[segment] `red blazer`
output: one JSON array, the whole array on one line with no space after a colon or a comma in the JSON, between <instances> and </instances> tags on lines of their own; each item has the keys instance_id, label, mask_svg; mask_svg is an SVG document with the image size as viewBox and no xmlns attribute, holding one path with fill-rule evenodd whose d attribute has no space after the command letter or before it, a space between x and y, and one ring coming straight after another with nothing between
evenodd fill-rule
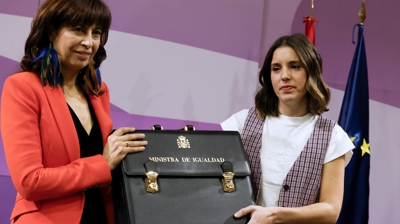
<instances>
[{"instance_id":1,"label":"red blazer","mask_svg":"<svg viewBox=\"0 0 400 224\"><path fill-rule=\"evenodd\" d=\"M57 87L51 88L42 85L38 76L28 72L23 72L8 77L4 84L1 104L1 129L5 153L10 174L17 191L17 197L11 217L11 222L21 223L38 223L42 224L49 223L79 223L83 210L85 195L83 190L92 187L100 187L107 212L109 223L114 223L114 218L111 191L111 175L106 160L100 155L80 159L79 141L73 121L61 88ZM107 86L103 83L104 94L98 97L94 95L89 96L101 128L104 146L112 129L112 122L110 118L110 107L109 92Z\"/></svg>"}]
</instances>

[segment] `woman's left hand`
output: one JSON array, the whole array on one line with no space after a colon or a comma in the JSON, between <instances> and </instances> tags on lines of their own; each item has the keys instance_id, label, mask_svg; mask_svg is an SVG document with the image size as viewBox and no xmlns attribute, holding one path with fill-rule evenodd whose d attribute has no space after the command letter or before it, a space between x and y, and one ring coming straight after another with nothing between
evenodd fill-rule
<instances>
[{"instance_id":1,"label":"woman's left hand","mask_svg":"<svg viewBox=\"0 0 400 224\"><path fill-rule=\"evenodd\" d=\"M234 214L235 218L239 218L249 214L251 217L250 222L249 220L248 224L270 224L274 223L275 217L275 211L276 207L265 207L253 205L249 206L241 209Z\"/></svg>"}]
</instances>

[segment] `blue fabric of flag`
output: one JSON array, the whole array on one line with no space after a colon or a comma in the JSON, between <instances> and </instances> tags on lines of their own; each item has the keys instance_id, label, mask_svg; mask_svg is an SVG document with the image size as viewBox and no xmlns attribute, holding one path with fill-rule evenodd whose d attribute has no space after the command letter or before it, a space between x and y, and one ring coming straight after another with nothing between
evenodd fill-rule
<instances>
[{"instance_id":1,"label":"blue fabric of flag","mask_svg":"<svg viewBox=\"0 0 400 224\"><path fill-rule=\"evenodd\" d=\"M345 174L344 195L342 209L337 224L367 224L369 217L369 183L370 161L369 138L369 101L368 74L366 53L364 39L364 24L356 24L354 28L358 27L358 39L349 75L345 92L339 117L339 124L347 133L352 140L356 148L353 151L353 155L350 162L345 169Z\"/></svg>"}]
</instances>

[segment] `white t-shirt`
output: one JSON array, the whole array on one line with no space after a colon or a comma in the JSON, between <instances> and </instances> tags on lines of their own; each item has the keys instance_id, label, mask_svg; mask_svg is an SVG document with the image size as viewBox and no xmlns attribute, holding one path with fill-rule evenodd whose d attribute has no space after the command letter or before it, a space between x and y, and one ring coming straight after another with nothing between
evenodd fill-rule
<instances>
[{"instance_id":1,"label":"white t-shirt","mask_svg":"<svg viewBox=\"0 0 400 224\"><path fill-rule=\"evenodd\" d=\"M296 160L304 148L314 128L315 124L319 117L308 114L302 117L290 117L281 115L278 117L266 117L264 124L261 145L260 159L261 161L262 175L261 179L262 183L259 201L259 205L269 207L278 205L279 193L284 180ZM335 125L325 157L324 164L329 162L345 154L346 166L350 160L352 155L352 151L355 147L348 136L340 126ZM220 124L223 130L237 131L241 133L244 127L245 120L248 114L249 109L243 109Z\"/></svg>"}]
</instances>

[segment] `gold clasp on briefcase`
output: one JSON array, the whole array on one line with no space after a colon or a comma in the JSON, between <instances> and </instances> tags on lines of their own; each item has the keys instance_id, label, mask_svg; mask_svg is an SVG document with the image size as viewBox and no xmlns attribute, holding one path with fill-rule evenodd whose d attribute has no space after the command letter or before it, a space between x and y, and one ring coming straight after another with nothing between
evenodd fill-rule
<instances>
[{"instance_id":1,"label":"gold clasp on briefcase","mask_svg":"<svg viewBox=\"0 0 400 224\"><path fill-rule=\"evenodd\" d=\"M234 173L232 172L225 172L222 174L224 178L222 181L223 186L223 190L226 192L231 192L235 191L235 187L233 179L234 177Z\"/></svg>"},{"instance_id":2,"label":"gold clasp on briefcase","mask_svg":"<svg viewBox=\"0 0 400 224\"><path fill-rule=\"evenodd\" d=\"M223 173L222 172L223 177L222 181L223 189L225 192L230 192L228 193L235 191L234 178L233 166L231 162L227 161L226 161L222 163L221 166Z\"/></svg>"},{"instance_id":3,"label":"gold clasp on briefcase","mask_svg":"<svg viewBox=\"0 0 400 224\"><path fill-rule=\"evenodd\" d=\"M145 163L146 173L147 178L145 178L145 182L146 190L147 192L154 193L159 191L158 183L157 181L158 173L154 170L156 170L156 165L152 160L151 162L150 160Z\"/></svg>"},{"instance_id":4,"label":"gold clasp on briefcase","mask_svg":"<svg viewBox=\"0 0 400 224\"><path fill-rule=\"evenodd\" d=\"M148 171L150 172L146 172L146 174L147 178L145 179L146 189L147 192L154 193L159 191L158 185L157 181L158 173L154 171Z\"/></svg>"}]
</instances>

